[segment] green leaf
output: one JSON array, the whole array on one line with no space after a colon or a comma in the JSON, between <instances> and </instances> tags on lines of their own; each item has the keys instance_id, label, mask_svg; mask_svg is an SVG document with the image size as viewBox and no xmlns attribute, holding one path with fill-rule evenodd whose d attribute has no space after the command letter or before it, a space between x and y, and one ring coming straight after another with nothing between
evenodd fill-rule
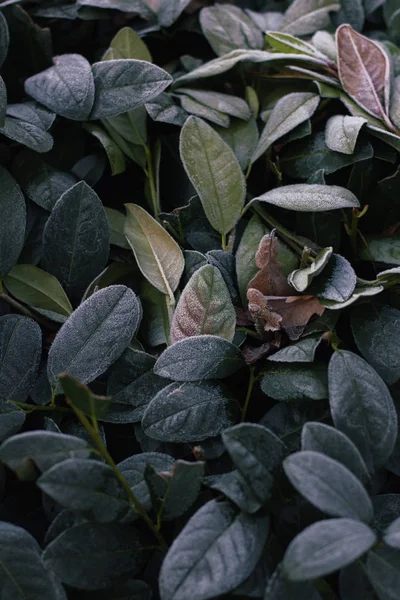
<instances>
[{"instance_id":1,"label":"green leaf","mask_svg":"<svg viewBox=\"0 0 400 600\"><path fill-rule=\"evenodd\" d=\"M320 100L319 95L307 92L295 92L286 95L279 99L275 105L260 138L252 157L252 162L254 162L277 140L311 117L317 108Z\"/></svg>"},{"instance_id":2,"label":"green leaf","mask_svg":"<svg viewBox=\"0 0 400 600\"><path fill-rule=\"evenodd\" d=\"M397 435L397 417L392 398L385 384L374 369L360 357L349 351L340 350L334 353L329 364L329 397L332 416L335 426L349 437L359 449L370 472L386 463L393 450Z\"/></svg>"},{"instance_id":3,"label":"green leaf","mask_svg":"<svg viewBox=\"0 0 400 600\"><path fill-rule=\"evenodd\" d=\"M321 273L328 263L332 255L333 249L332 247L328 247L321 250L310 265L300 269L298 269L289 274L288 279L289 284L298 292L304 292L311 283L314 278Z\"/></svg>"},{"instance_id":4,"label":"green leaf","mask_svg":"<svg viewBox=\"0 0 400 600\"><path fill-rule=\"evenodd\" d=\"M78 589L93 590L110 587L120 578L133 577L140 572L147 559L147 552L143 549L142 536L134 527L115 523L111 524L81 523L65 530L48 545L43 554L43 559L45 566L56 574L59 579L68 585Z\"/></svg>"},{"instance_id":5,"label":"green leaf","mask_svg":"<svg viewBox=\"0 0 400 600\"><path fill-rule=\"evenodd\" d=\"M203 481L204 485L223 494L235 504L241 510L246 513L252 514L258 510L260 506L260 500L254 493L247 481L237 469L229 472L205 477Z\"/></svg>"},{"instance_id":6,"label":"green leaf","mask_svg":"<svg viewBox=\"0 0 400 600\"><path fill-rule=\"evenodd\" d=\"M340 302L346 302L352 295L355 289L357 282L356 274L349 261L339 254L332 254L322 273L315 279L308 290L310 294L329 301Z\"/></svg>"},{"instance_id":7,"label":"green leaf","mask_svg":"<svg viewBox=\"0 0 400 600\"><path fill-rule=\"evenodd\" d=\"M294 35L308 35L320 30L326 29L330 24L329 12L340 10L340 3L333 0L294 0L284 14L280 27L280 31Z\"/></svg>"},{"instance_id":8,"label":"green leaf","mask_svg":"<svg viewBox=\"0 0 400 600\"><path fill-rule=\"evenodd\" d=\"M25 402L34 384L37 374L42 348L42 333L38 324L31 319L18 315L12 314L0 317L0 400L11 400Z\"/></svg>"},{"instance_id":9,"label":"green leaf","mask_svg":"<svg viewBox=\"0 0 400 600\"><path fill-rule=\"evenodd\" d=\"M85 123L84 128L91 134L98 139L106 152L109 162L112 175L116 175L125 171L125 161L124 154L108 133L98 125L91 123Z\"/></svg>"},{"instance_id":10,"label":"green leaf","mask_svg":"<svg viewBox=\"0 0 400 600\"><path fill-rule=\"evenodd\" d=\"M234 588L248 577L258 561L268 534L268 519L264 517L257 517L239 513L227 502L212 501L208 502L194 514L174 541L167 554L162 565L159 582L161 600L186 600L190 597L194 600L203 600L223 594ZM223 560L229 552L229 562ZM196 538L196 544L192 543Z\"/></svg>"},{"instance_id":11,"label":"green leaf","mask_svg":"<svg viewBox=\"0 0 400 600\"><path fill-rule=\"evenodd\" d=\"M344 518L342 519L332 519L320 521L311 525L302 531L290 544L285 554L283 562L285 574L291 581L303 581L327 575L350 564L369 550L376 541L376 536L368 526L360 522L350 519Z\"/></svg>"},{"instance_id":12,"label":"green leaf","mask_svg":"<svg viewBox=\"0 0 400 600\"><path fill-rule=\"evenodd\" d=\"M35 151L41 153L45 153L51 150L53 146L53 137L46 131L27 121L5 116L4 126L0 129L0 133L12 140L18 142Z\"/></svg>"},{"instance_id":13,"label":"green leaf","mask_svg":"<svg viewBox=\"0 0 400 600\"><path fill-rule=\"evenodd\" d=\"M244 202L246 186L243 174L235 156L230 148L212 128L199 118L190 117L182 129L180 140L180 156L187 174L199 196L208 219L214 229L223 234L228 233L235 225L239 219Z\"/></svg>"},{"instance_id":14,"label":"green leaf","mask_svg":"<svg viewBox=\"0 0 400 600\"><path fill-rule=\"evenodd\" d=\"M23 410L11 402L3 400L0 405L0 442L2 442L19 431L25 422L26 414Z\"/></svg>"},{"instance_id":15,"label":"green leaf","mask_svg":"<svg viewBox=\"0 0 400 600\"><path fill-rule=\"evenodd\" d=\"M135 59L152 62L152 57L146 45L132 27L124 27L119 30L112 40L110 46L117 54L117 58L128 59Z\"/></svg>"},{"instance_id":16,"label":"green leaf","mask_svg":"<svg viewBox=\"0 0 400 600\"><path fill-rule=\"evenodd\" d=\"M373 148L369 141L361 137L357 143L353 154L349 155L330 150L326 144L324 132L317 132L305 138L288 145L282 152L280 164L283 172L291 178L302 179L306 179L314 175L317 170L324 169L326 175L333 173L350 165L372 158L373 154Z\"/></svg>"},{"instance_id":17,"label":"green leaf","mask_svg":"<svg viewBox=\"0 0 400 600\"><path fill-rule=\"evenodd\" d=\"M272 575L268 580L267 586L263 600L291 600L295 598L298 600L321 600L321 596L311 582L293 582L288 580L282 571L282 564L280 564Z\"/></svg>"},{"instance_id":18,"label":"green leaf","mask_svg":"<svg viewBox=\"0 0 400 600\"><path fill-rule=\"evenodd\" d=\"M0 578L0 586L5 600L10 599L21 600L31 598L40 598L44 600L66 600L67 596L61 585L51 572L46 569L41 556L41 549L37 541L24 528L5 522L0 522L0 534L2 541L0 553L0 559L2 566Z\"/></svg>"},{"instance_id":19,"label":"green leaf","mask_svg":"<svg viewBox=\"0 0 400 600\"><path fill-rule=\"evenodd\" d=\"M121 285L114 285L98 291L91 296L75 310L58 332L50 349L48 361L48 375L51 386L55 389L60 373L67 373L82 383L88 383L92 381L107 369L122 353L133 337L141 318L141 308L138 300L134 293L126 287Z\"/></svg>"},{"instance_id":20,"label":"green leaf","mask_svg":"<svg viewBox=\"0 0 400 600\"><path fill-rule=\"evenodd\" d=\"M87 60L82 56L77 54L65 54L54 58L54 66L28 78L25 82L25 92L39 102L57 114L68 119L81 121L88 119L93 105L95 88L91 67Z\"/></svg>"},{"instance_id":21,"label":"green leaf","mask_svg":"<svg viewBox=\"0 0 400 600\"><path fill-rule=\"evenodd\" d=\"M142 427L147 436L163 441L178 442L185 442L200 441L217 435L224 429L232 424L236 411L236 406L229 393L220 383L210 381L193 383L189 382L182 383L172 383L157 393L145 410L142 421Z\"/></svg>"},{"instance_id":22,"label":"green leaf","mask_svg":"<svg viewBox=\"0 0 400 600\"><path fill-rule=\"evenodd\" d=\"M398 549L391 548L383 546L382 548L375 549L368 554L367 561L365 566L367 575L380 599L395 600L399 600L400 596L400 554Z\"/></svg>"},{"instance_id":23,"label":"green leaf","mask_svg":"<svg viewBox=\"0 0 400 600\"><path fill-rule=\"evenodd\" d=\"M360 258L364 260L380 262L392 265L400 265L400 237L387 237L367 236L366 240L367 242L367 248L363 245L360 249Z\"/></svg>"},{"instance_id":24,"label":"green leaf","mask_svg":"<svg viewBox=\"0 0 400 600\"><path fill-rule=\"evenodd\" d=\"M245 365L239 349L231 343L224 339L213 335L201 335L183 339L166 349L157 360L153 371L158 375L178 381L198 381L203 379L224 378L236 372Z\"/></svg>"},{"instance_id":25,"label":"green leaf","mask_svg":"<svg viewBox=\"0 0 400 600\"><path fill-rule=\"evenodd\" d=\"M251 115L250 109L247 103L242 98L235 96L212 91L197 90L190 88L180 88L176 90L176 94L183 94L192 98L204 105L221 113L235 117L246 121L250 119Z\"/></svg>"},{"instance_id":26,"label":"green leaf","mask_svg":"<svg viewBox=\"0 0 400 600\"><path fill-rule=\"evenodd\" d=\"M76 511L88 511L94 520L101 523L109 523L122 517L129 510L129 505L124 493L111 467L96 460L90 460L82 458L70 458L55 465L43 473L36 482L38 487L62 506L69 510Z\"/></svg>"},{"instance_id":27,"label":"green leaf","mask_svg":"<svg viewBox=\"0 0 400 600\"><path fill-rule=\"evenodd\" d=\"M294 210L303 212L319 212L342 208L350 208L359 207L360 205L356 197L348 190L342 187L330 185L308 184L294 184L276 188L265 193L253 199L249 205L257 201L265 202L271 204L290 210Z\"/></svg>"},{"instance_id":28,"label":"green leaf","mask_svg":"<svg viewBox=\"0 0 400 600\"><path fill-rule=\"evenodd\" d=\"M6 115L7 103L7 91L6 86L2 77L0 77L0 127L4 127Z\"/></svg>"},{"instance_id":29,"label":"green leaf","mask_svg":"<svg viewBox=\"0 0 400 600\"><path fill-rule=\"evenodd\" d=\"M19 478L23 478L24 473L29 469L32 460L40 471L46 471L56 464L68 458L76 458L74 457L86 458L90 455L91 451L86 441L78 437L47 431L28 431L12 436L2 443L0 447L0 459L6 466L14 471Z\"/></svg>"},{"instance_id":30,"label":"green leaf","mask_svg":"<svg viewBox=\"0 0 400 600\"><path fill-rule=\"evenodd\" d=\"M363 3L363 0L341 0L341 8L338 13L334 15L333 21L335 24L346 23L350 24L356 31L362 31L363 27L364 27L365 15Z\"/></svg>"},{"instance_id":31,"label":"green leaf","mask_svg":"<svg viewBox=\"0 0 400 600\"><path fill-rule=\"evenodd\" d=\"M182 460L177 460L171 470L169 481L167 478L168 485L166 497L164 502L162 515L164 519L169 520L175 519L184 514L196 500L200 492L205 465L205 462L189 462Z\"/></svg>"},{"instance_id":32,"label":"green leaf","mask_svg":"<svg viewBox=\"0 0 400 600\"><path fill-rule=\"evenodd\" d=\"M70 376L64 374L59 376L60 382L68 403L94 419L103 417L107 411L111 402L111 398L97 396L91 392L87 386L80 384Z\"/></svg>"},{"instance_id":33,"label":"green leaf","mask_svg":"<svg viewBox=\"0 0 400 600\"><path fill-rule=\"evenodd\" d=\"M328 63L329 61L328 57L323 53L318 50L315 46L305 41L286 33L278 31L267 31L265 35L265 39L277 52L299 54L306 54L324 60Z\"/></svg>"},{"instance_id":34,"label":"green leaf","mask_svg":"<svg viewBox=\"0 0 400 600\"><path fill-rule=\"evenodd\" d=\"M342 600L352 600L359 595L364 600L377 600L377 597L373 587L368 578L362 561L357 561L340 570L339 579L340 596Z\"/></svg>"},{"instance_id":35,"label":"green leaf","mask_svg":"<svg viewBox=\"0 0 400 600\"><path fill-rule=\"evenodd\" d=\"M190 2L190 0L160 0L157 16L158 16L158 21L161 27L168 27L172 25L179 17L186 7Z\"/></svg>"},{"instance_id":36,"label":"green leaf","mask_svg":"<svg viewBox=\"0 0 400 600\"><path fill-rule=\"evenodd\" d=\"M231 120L230 124L227 128L217 127L216 130L221 137L230 147L233 151L237 159L242 170L246 170L250 163L251 157L257 144L259 134L257 124L255 118L251 118L247 121L237 120Z\"/></svg>"},{"instance_id":37,"label":"green leaf","mask_svg":"<svg viewBox=\"0 0 400 600\"><path fill-rule=\"evenodd\" d=\"M182 126L187 118L187 114L185 110L176 104L174 102L170 94L166 93L162 93L149 102L146 103L145 107L152 120Z\"/></svg>"},{"instance_id":38,"label":"green leaf","mask_svg":"<svg viewBox=\"0 0 400 600\"><path fill-rule=\"evenodd\" d=\"M36 153L28 150L25 150L16 157L13 170L18 181L24 193L34 202L39 206L50 212L62 194L72 187L77 181L74 175L57 170L44 162L43 158Z\"/></svg>"},{"instance_id":39,"label":"green leaf","mask_svg":"<svg viewBox=\"0 0 400 600\"><path fill-rule=\"evenodd\" d=\"M149 101L167 88L172 80L171 76L164 70L146 61L130 59L119 59L95 63L92 68L95 90L95 96L93 108L90 114L90 119L95 119L115 116L138 107Z\"/></svg>"},{"instance_id":40,"label":"green leaf","mask_svg":"<svg viewBox=\"0 0 400 600\"><path fill-rule=\"evenodd\" d=\"M8 273L17 261L24 244L26 221L26 209L24 197L19 187L11 175L2 167L0 167L0 212L3 216L0 225L0 276L2 277Z\"/></svg>"},{"instance_id":41,"label":"green leaf","mask_svg":"<svg viewBox=\"0 0 400 600\"><path fill-rule=\"evenodd\" d=\"M307 400L311 399L316 400L324 399L328 397L327 379L327 374L325 365L321 363L315 363L309 366L286 364L288 365L271 365L263 371L261 382L261 389L267 395L277 400L292 401Z\"/></svg>"},{"instance_id":42,"label":"green leaf","mask_svg":"<svg viewBox=\"0 0 400 600\"><path fill-rule=\"evenodd\" d=\"M391 547L399 549L400 547L400 518L396 518L390 525L386 530L384 534L384 542Z\"/></svg>"},{"instance_id":43,"label":"green leaf","mask_svg":"<svg viewBox=\"0 0 400 600\"><path fill-rule=\"evenodd\" d=\"M6 18L4 16L1 12L0 21L0 67L2 66L7 55L9 43L9 30Z\"/></svg>"},{"instance_id":44,"label":"green leaf","mask_svg":"<svg viewBox=\"0 0 400 600\"><path fill-rule=\"evenodd\" d=\"M124 231L127 240L134 254L139 267L145 278L158 290L169 297L174 304L174 298L173 294L179 283L184 267L184 260L182 252L178 245L165 229L142 208L133 204L126 204L127 216Z\"/></svg>"},{"instance_id":45,"label":"green leaf","mask_svg":"<svg viewBox=\"0 0 400 600\"><path fill-rule=\"evenodd\" d=\"M268 361L290 363L294 362L297 363L301 362L306 363L310 363L314 362L315 352L321 341L321 335L307 337L285 347L279 350L267 358Z\"/></svg>"},{"instance_id":46,"label":"green leaf","mask_svg":"<svg viewBox=\"0 0 400 600\"><path fill-rule=\"evenodd\" d=\"M71 298L79 298L92 279L101 272L106 265L109 253L109 234L108 225L104 209L98 195L83 181L76 184L62 195L54 207L44 229L41 263L43 269L58 279L61 284Z\"/></svg>"},{"instance_id":47,"label":"green leaf","mask_svg":"<svg viewBox=\"0 0 400 600\"><path fill-rule=\"evenodd\" d=\"M283 458L286 453L286 447L277 436L264 426L256 424L243 423L222 431L222 437L225 447L233 462L251 492L253 499L249 512L255 512L264 505L270 496L273 484L273 475L280 465Z\"/></svg>"},{"instance_id":48,"label":"green leaf","mask_svg":"<svg viewBox=\"0 0 400 600\"><path fill-rule=\"evenodd\" d=\"M388 384L393 384L400 378L400 311L388 305L384 305L368 303L356 307L351 314L351 328L358 348L364 357L384 380Z\"/></svg>"},{"instance_id":49,"label":"green leaf","mask_svg":"<svg viewBox=\"0 0 400 600\"><path fill-rule=\"evenodd\" d=\"M172 344L187 337L205 334L217 335L232 342L235 333L236 321L236 315L229 291L219 270L211 265L205 265L194 273L182 292L172 320L170 339Z\"/></svg>"},{"instance_id":50,"label":"green leaf","mask_svg":"<svg viewBox=\"0 0 400 600\"><path fill-rule=\"evenodd\" d=\"M16 264L2 281L9 291L17 300L34 307L43 309L69 316L73 310L70 302L58 280L50 274L35 266L27 264Z\"/></svg>"},{"instance_id":51,"label":"green leaf","mask_svg":"<svg viewBox=\"0 0 400 600\"><path fill-rule=\"evenodd\" d=\"M344 24L337 29L336 38L338 53L338 69L340 81L345 92L363 109L376 118L387 121L390 91L390 63L386 52L374 41L354 31L350 25Z\"/></svg>"},{"instance_id":52,"label":"green leaf","mask_svg":"<svg viewBox=\"0 0 400 600\"><path fill-rule=\"evenodd\" d=\"M121 248L129 249L130 247L124 233L125 222L126 218L125 215L117 210L108 207L104 207L109 227L110 235L110 244L115 245Z\"/></svg>"},{"instance_id":53,"label":"green leaf","mask_svg":"<svg viewBox=\"0 0 400 600\"><path fill-rule=\"evenodd\" d=\"M369 481L369 474L364 461L358 449L350 439L340 431L326 424L310 421L304 425L301 438L302 450L319 452L341 463L345 466L361 481L365 483Z\"/></svg>"},{"instance_id":54,"label":"green leaf","mask_svg":"<svg viewBox=\"0 0 400 600\"><path fill-rule=\"evenodd\" d=\"M230 117L222 112L218 111L191 97L185 95L181 95L180 98L182 108L185 112L207 120L221 127L228 127L230 123Z\"/></svg>"},{"instance_id":55,"label":"green leaf","mask_svg":"<svg viewBox=\"0 0 400 600\"><path fill-rule=\"evenodd\" d=\"M236 49L262 49L263 45L262 33L246 13L239 8L231 5L227 6L218 5L210 7L203 8L200 14L200 24L204 35L216 54L220 56Z\"/></svg>"},{"instance_id":56,"label":"green leaf","mask_svg":"<svg viewBox=\"0 0 400 600\"><path fill-rule=\"evenodd\" d=\"M307 450L295 453L286 458L283 463L283 467L288 478L297 491L311 503L326 514L333 516L345 517L368 522L372 520L373 512L372 503L365 489L360 481L349 469L339 462L319 452Z\"/></svg>"},{"instance_id":57,"label":"green leaf","mask_svg":"<svg viewBox=\"0 0 400 600\"><path fill-rule=\"evenodd\" d=\"M327 121L325 131L325 141L326 145L330 150L350 155L354 153L357 140L361 129L367 120L360 117L337 115L332 117Z\"/></svg>"}]
</instances>

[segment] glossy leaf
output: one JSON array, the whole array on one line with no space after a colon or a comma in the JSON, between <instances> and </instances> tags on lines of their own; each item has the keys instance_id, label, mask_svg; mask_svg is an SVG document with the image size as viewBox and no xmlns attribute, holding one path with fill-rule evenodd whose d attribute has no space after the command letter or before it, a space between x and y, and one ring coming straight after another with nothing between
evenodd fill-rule
<instances>
[{"instance_id":1,"label":"glossy leaf","mask_svg":"<svg viewBox=\"0 0 400 600\"><path fill-rule=\"evenodd\" d=\"M48 376L51 384L54 389L58 381L58 375L65 372L77 379L82 383L89 383L102 373L120 356L131 340L139 324L141 316L141 307L134 293L123 285L115 285L96 292L76 309L58 332L50 349L48 363Z\"/></svg>"},{"instance_id":2,"label":"glossy leaf","mask_svg":"<svg viewBox=\"0 0 400 600\"><path fill-rule=\"evenodd\" d=\"M239 218L244 203L245 189L245 182L243 174L235 156L230 148L212 128L199 118L191 117L186 122L182 130L180 141L180 155L187 174L199 196L208 219L213 227L222 234L228 233L235 225Z\"/></svg>"},{"instance_id":3,"label":"glossy leaf","mask_svg":"<svg viewBox=\"0 0 400 600\"><path fill-rule=\"evenodd\" d=\"M188 594L195 600L203 600L229 591L238 585L251 573L259 558L268 533L268 519L264 517L255 517L238 512L227 502L218 503L214 500L205 504L188 522L171 546L163 563L159 580L161 600L187 600ZM230 559L227 564L222 560L229 548ZM193 545L194 535L198 542Z\"/></svg>"},{"instance_id":4,"label":"glossy leaf","mask_svg":"<svg viewBox=\"0 0 400 600\"><path fill-rule=\"evenodd\" d=\"M231 343L224 339L213 335L200 335L183 339L166 349L158 359L153 370L158 375L178 381L196 381L215 378L224 378L234 373L244 366L243 360L239 349Z\"/></svg>"},{"instance_id":5,"label":"glossy leaf","mask_svg":"<svg viewBox=\"0 0 400 600\"><path fill-rule=\"evenodd\" d=\"M134 253L136 260L141 271L148 281L157 289L170 297L172 302L174 301L173 294L179 283L184 267L183 255L178 245L159 223L154 219L142 208L133 204L126 204L127 218L125 224L124 232L127 240Z\"/></svg>"},{"instance_id":6,"label":"glossy leaf","mask_svg":"<svg viewBox=\"0 0 400 600\"><path fill-rule=\"evenodd\" d=\"M205 265L194 273L184 289L177 305L172 322L170 339L172 343L188 337L205 334L217 335L229 341L233 340L236 324L236 315L228 289L219 270L211 265Z\"/></svg>"},{"instance_id":7,"label":"glossy leaf","mask_svg":"<svg viewBox=\"0 0 400 600\"><path fill-rule=\"evenodd\" d=\"M373 368L366 361L350 351L341 350L334 353L329 364L329 396L331 412L335 426L349 437L359 449L370 472L376 467L384 465L392 452L397 435L397 417L392 398L384 382Z\"/></svg>"}]
</instances>

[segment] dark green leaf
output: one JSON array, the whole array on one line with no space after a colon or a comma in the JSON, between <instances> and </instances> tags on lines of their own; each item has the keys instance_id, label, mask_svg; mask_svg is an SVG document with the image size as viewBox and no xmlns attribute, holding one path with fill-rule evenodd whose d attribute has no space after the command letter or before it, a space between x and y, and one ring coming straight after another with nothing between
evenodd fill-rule
<instances>
[{"instance_id":1,"label":"dark green leaf","mask_svg":"<svg viewBox=\"0 0 400 600\"><path fill-rule=\"evenodd\" d=\"M269 580L265 591L264 600L294 600L295 597L298 600L321 600L321 597L311 582L293 582L288 580L283 574L281 565L279 565L277 569Z\"/></svg>"},{"instance_id":2,"label":"dark green leaf","mask_svg":"<svg viewBox=\"0 0 400 600\"><path fill-rule=\"evenodd\" d=\"M325 29L330 25L329 12L340 10L340 3L333 0L294 0L284 14L283 20L280 27L281 31L295 35L307 35L319 30Z\"/></svg>"},{"instance_id":3,"label":"dark green leaf","mask_svg":"<svg viewBox=\"0 0 400 600\"><path fill-rule=\"evenodd\" d=\"M320 275L316 278L308 289L309 293L325 300L337 302L345 302L350 298L354 291L356 286L357 280L356 274L349 261L339 254L333 254L330 258L326 266Z\"/></svg>"},{"instance_id":4,"label":"dark green leaf","mask_svg":"<svg viewBox=\"0 0 400 600\"><path fill-rule=\"evenodd\" d=\"M184 514L196 500L200 491L205 466L205 462L189 462L178 459L171 470L170 474L166 475L167 487L167 491L163 506L162 514L164 519L172 520Z\"/></svg>"},{"instance_id":5,"label":"dark green leaf","mask_svg":"<svg viewBox=\"0 0 400 600\"><path fill-rule=\"evenodd\" d=\"M187 600L188 596L195 600L203 600L226 593L246 579L256 565L268 534L268 519L264 517L256 517L237 512L228 502L219 503L214 500L207 503L191 518L175 540L163 562L159 580L161 600ZM224 560L229 552L229 561ZM192 543L196 538L196 544Z\"/></svg>"},{"instance_id":6,"label":"dark green leaf","mask_svg":"<svg viewBox=\"0 0 400 600\"><path fill-rule=\"evenodd\" d=\"M234 373L245 365L239 349L228 341L213 335L202 335L183 339L165 350L158 359L153 370L158 375L178 381L196 381L204 379L224 378Z\"/></svg>"},{"instance_id":7,"label":"dark green leaf","mask_svg":"<svg viewBox=\"0 0 400 600\"><path fill-rule=\"evenodd\" d=\"M89 383L102 373L120 356L131 340L139 324L141 316L141 308L138 300L133 292L124 286L115 285L98 291L76 309L58 332L49 352L48 369L49 380L53 388L57 385L58 375L65 372L83 383Z\"/></svg>"},{"instance_id":8,"label":"dark green leaf","mask_svg":"<svg viewBox=\"0 0 400 600\"><path fill-rule=\"evenodd\" d=\"M148 436L163 441L186 442L203 440L216 435L232 423L235 415L235 405L228 391L219 383L209 381L200 383L172 383L157 393L144 412L142 423L143 430Z\"/></svg>"},{"instance_id":9,"label":"dark green leaf","mask_svg":"<svg viewBox=\"0 0 400 600\"><path fill-rule=\"evenodd\" d=\"M109 407L111 402L111 398L97 396L91 392L87 386L80 384L70 376L64 374L59 376L60 382L68 402L74 407L86 414L94 419L103 417Z\"/></svg>"},{"instance_id":10,"label":"dark green leaf","mask_svg":"<svg viewBox=\"0 0 400 600\"><path fill-rule=\"evenodd\" d=\"M384 546L374 550L368 554L366 565L366 571L369 578L380 599L395 600L399 600L400 596L400 554L398 549L390 548Z\"/></svg>"},{"instance_id":11,"label":"dark green leaf","mask_svg":"<svg viewBox=\"0 0 400 600\"><path fill-rule=\"evenodd\" d=\"M24 411L10 401L2 401L0 405L0 442L2 442L19 431L24 423L26 416Z\"/></svg>"},{"instance_id":12,"label":"dark green leaf","mask_svg":"<svg viewBox=\"0 0 400 600\"><path fill-rule=\"evenodd\" d=\"M321 336L319 335L305 338L295 343L289 345L268 357L268 360L274 362L293 362L297 363L301 362L312 363L314 360L316 350L321 341Z\"/></svg>"},{"instance_id":13,"label":"dark green leaf","mask_svg":"<svg viewBox=\"0 0 400 600\"><path fill-rule=\"evenodd\" d=\"M346 566L361 556L371 548L376 540L375 534L367 525L355 520L343 518L344 519L331 519L317 522L303 530L291 543L286 551L283 563L285 572L288 578L293 581L303 581L326 575Z\"/></svg>"},{"instance_id":14,"label":"dark green leaf","mask_svg":"<svg viewBox=\"0 0 400 600\"><path fill-rule=\"evenodd\" d=\"M328 515L351 518L369 522L372 518L373 510L371 501L365 489L357 477L342 464L319 452L305 450L291 455L284 460L283 465L285 472L295 489L316 507Z\"/></svg>"},{"instance_id":15,"label":"dark green leaf","mask_svg":"<svg viewBox=\"0 0 400 600\"><path fill-rule=\"evenodd\" d=\"M144 476L147 465L151 465L156 472L170 472L174 464L174 459L168 455L154 452L143 452L145 453L135 455L128 458L118 464L118 468L126 479L134 494L148 510L151 506L150 494Z\"/></svg>"},{"instance_id":16,"label":"dark green leaf","mask_svg":"<svg viewBox=\"0 0 400 600\"><path fill-rule=\"evenodd\" d=\"M25 200L19 187L10 174L2 167L0 167L0 211L3 216L0 225L0 277L4 276L16 263L24 243L26 220L26 213Z\"/></svg>"},{"instance_id":17,"label":"dark green leaf","mask_svg":"<svg viewBox=\"0 0 400 600\"><path fill-rule=\"evenodd\" d=\"M204 34L214 51L218 55L223 55L235 49L260 49L264 46L261 32L251 19L240 8L232 6L222 6L218 5L202 9L200 16L200 23Z\"/></svg>"},{"instance_id":18,"label":"dark green leaf","mask_svg":"<svg viewBox=\"0 0 400 600\"><path fill-rule=\"evenodd\" d=\"M370 472L374 470L374 466L382 466L387 461L393 450L397 435L397 417L392 398L385 384L375 370L364 360L350 351L339 350L333 354L329 364L329 397L332 416L336 427L344 433L353 441L360 451Z\"/></svg>"},{"instance_id":19,"label":"dark green leaf","mask_svg":"<svg viewBox=\"0 0 400 600\"><path fill-rule=\"evenodd\" d=\"M325 365L321 363L315 363L309 366L303 365L280 365L280 364L268 366L268 369L264 369L261 381L261 388L265 394L277 400L295 401L311 399L316 400L324 399L328 397L327 372Z\"/></svg>"}]
</instances>

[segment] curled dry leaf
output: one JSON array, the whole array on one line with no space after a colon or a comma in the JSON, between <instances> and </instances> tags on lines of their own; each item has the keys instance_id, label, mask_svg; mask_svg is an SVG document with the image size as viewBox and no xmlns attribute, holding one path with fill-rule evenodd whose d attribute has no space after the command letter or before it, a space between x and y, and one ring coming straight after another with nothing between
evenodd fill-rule
<instances>
[{"instance_id":1,"label":"curled dry leaf","mask_svg":"<svg viewBox=\"0 0 400 600\"><path fill-rule=\"evenodd\" d=\"M376 42L354 31L350 25L344 24L337 29L336 35L339 77L343 88L354 101L371 115L384 121L390 125L388 114L390 91L390 63L387 55Z\"/></svg>"},{"instance_id":2,"label":"curled dry leaf","mask_svg":"<svg viewBox=\"0 0 400 600\"><path fill-rule=\"evenodd\" d=\"M248 284L248 289L254 288L265 295L272 296L281 296L293 292L282 272L282 266L278 259L278 242L273 231L269 234L265 235L261 240L256 255L255 264L260 270Z\"/></svg>"}]
</instances>

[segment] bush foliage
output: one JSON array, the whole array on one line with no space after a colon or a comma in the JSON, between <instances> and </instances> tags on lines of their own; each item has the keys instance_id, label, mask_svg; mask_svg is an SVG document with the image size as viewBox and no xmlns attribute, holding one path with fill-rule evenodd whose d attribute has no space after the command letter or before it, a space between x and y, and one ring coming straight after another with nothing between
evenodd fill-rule
<instances>
[{"instance_id":1,"label":"bush foliage","mask_svg":"<svg viewBox=\"0 0 400 600\"><path fill-rule=\"evenodd\" d=\"M284 600L400 600L400 440L396 415L400 407L400 10L398 0L248 0L220 4L199 0L2 0L0 4L0 590L1 600L157 600L247 599Z\"/></svg>"}]
</instances>

